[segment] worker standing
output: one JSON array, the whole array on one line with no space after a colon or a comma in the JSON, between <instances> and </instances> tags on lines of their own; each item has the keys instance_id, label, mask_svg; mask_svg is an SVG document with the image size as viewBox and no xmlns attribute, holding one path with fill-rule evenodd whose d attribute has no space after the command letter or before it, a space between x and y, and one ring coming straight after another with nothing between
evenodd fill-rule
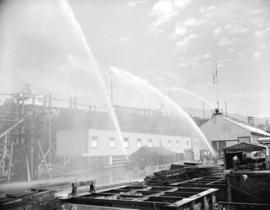
<instances>
[{"instance_id":1,"label":"worker standing","mask_svg":"<svg viewBox=\"0 0 270 210\"><path fill-rule=\"evenodd\" d=\"M234 155L232 160L233 164L233 167L235 171L237 171L239 162L239 159L237 155Z\"/></svg>"}]
</instances>

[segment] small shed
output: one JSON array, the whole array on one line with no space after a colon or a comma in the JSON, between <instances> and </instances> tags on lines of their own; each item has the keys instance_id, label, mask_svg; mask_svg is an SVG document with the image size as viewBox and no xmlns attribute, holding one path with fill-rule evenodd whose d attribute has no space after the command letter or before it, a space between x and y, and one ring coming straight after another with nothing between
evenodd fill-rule
<instances>
[{"instance_id":1,"label":"small shed","mask_svg":"<svg viewBox=\"0 0 270 210\"><path fill-rule=\"evenodd\" d=\"M244 154L252 152L260 151L265 153L266 156L268 153L268 147L264 145L256 143L251 143L241 142L241 143L234 145L231 146L224 149L224 156L225 168L227 169L232 168L232 160L233 156L237 155L238 159L239 157L240 164L246 164ZM265 162L265 159L264 160Z\"/></svg>"}]
</instances>

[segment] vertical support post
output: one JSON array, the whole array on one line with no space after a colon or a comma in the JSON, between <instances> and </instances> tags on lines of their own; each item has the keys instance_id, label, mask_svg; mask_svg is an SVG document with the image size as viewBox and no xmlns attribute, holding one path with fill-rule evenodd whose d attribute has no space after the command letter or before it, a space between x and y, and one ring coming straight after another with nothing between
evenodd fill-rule
<instances>
[{"instance_id":1,"label":"vertical support post","mask_svg":"<svg viewBox=\"0 0 270 210\"><path fill-rule=\"evenodd\" d=\"M9 162L8 171L8 182L10 182L12 173L11 172L12 169L13 155L14 146L12 142L11 144L11 149Z\"/></svg>"},{"instance_id":2,"label":"vertical support post","mask_svg":"<svg viewBox=\"0 0 270 210\"><path fill-rule=\"evenodd\" d=\"M30 170L29 166L28 155L25 156L27 171L27 179L29 183L31 180Z\"/></svg>"},{"instance_id":3,"label":"vertical support post","mask_svg":"<svg viewBox=\"0 0 270 210\"><path fill-rule=\"evenodd\" d=\"M193 201L189 203L189 207L191 208L187 208L193 210L198 210L195 208L197 208L194 201Z\"/></svg>"},{"instance_id":4,"label":"vertical support post","mask_svg":"<svg viewBox=\"0 0 270 210\"><path fill-rule=\"evenodd\" d=\"M53 145L52 144L52 133L51 118L51 114L49 114L48 119L48 138L49 144L48 153L49 159L49 163L52 163L52 152L51 150L53 149L51 149Z\"/></svg>"},{"instance_id":5,"label":"vertical support post","mask_svg":"<svg viewBox=\"0 0 270 210\"><path fill-rule=\"evenodd\" d=\"M227 188L227 193L228 199L227 197L228 202L232 202L231 186L230 182L230 178L228 174L226 174L225 177Z\"/></svg>"},{"instance_id":6,"label":"vertical support post","mask_svg":"<svg viewBox=\"0 0 270 210\"><path fill-rule=\"evenodd\" d=\"M207 199L207 196L204 196L203 199L203 205L204 203L203 207L204 205L204 210L209 210L209 203Z\"/></svg>"},{"instance_id":7,"label":"vertical support post","mask_svg":"<svg viewBox=\"0 0 270 210\"><path fill-rule=\"evenodd\" d=\"M4 147L3 156L3 160L2 171L5 172L6 166L6 159L5 161L8 151L8 146L7 148L8 142L8 138L6 134L5 136Z\"/></svg>"},{"instance_id":8,"label":"vertical support post","mask_svg":"<svg viewBox=\"0 0 270 210\"><path fill-rule=\"evenodd\" d=\"M210 207L214 210L217 209L216 195L214 192L211 197L212 205L212 207Z\"/></svg>"},{"instance_id":9,"label":"vertical support post","mask_svg":"<svg viewBox=\"0 0 270 210\"><path fill-rule=\"evenodd\" d=\"M34 174L34 159L33 154L34 156L33 152L34 154L33 144L33 140L31 136L30 139L30 175L33 180Z\"/></svg>"}]
</instances>

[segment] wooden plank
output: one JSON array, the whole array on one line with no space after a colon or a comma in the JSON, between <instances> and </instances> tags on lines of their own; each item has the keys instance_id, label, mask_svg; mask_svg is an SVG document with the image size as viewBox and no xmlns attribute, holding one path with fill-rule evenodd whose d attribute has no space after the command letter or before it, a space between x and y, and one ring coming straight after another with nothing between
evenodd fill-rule
<instances>
[{"instance_id":1,"label":"wooden plank","mask_svg":"<svg viewBox=\"0 0 270 210\"><path fill-rule=\"evenodd\" d=\"M75 204L66 203L65 206L66 209L70 209L85 210L85 209L92 210L137 210L139 209L123 208L113 207L99 206L91 205L90 207L89 205Z\"/></svg>"},{"instance_id":2,"label":"wooden plank","mask_svg":"<svg viewBox=\"0 0 270 210\"><path fill-rule=\"evenodd\" d=\"M232 202L218 201L218 204L224 205L235 206L243 206L258 207L269 207L270 210L270 202L269 204L265 203L250 203L246 202L248 203L240 202Z\"/></svg>"},{"instance_id":3,"label":"wooden plank","mask_svg":"<svg viewBox=\"0 0 270 210\"><path fill-rule=\"evenodd\" d=\"M220 178L222 179L218 179L218 180L207 183L206 185L210 185L224 180L224 178Z\"/></svg>"},{"instance_id":4,"label":"wooden plank","mask_svg":"<svg viewBox=\"0 0 270 210\"><path fill-rule=\"evenodd\" d=\"M218 189L212 188L209 189L200 193L194 195L190 197L182 199L181 201L176 202L169 205L171 207L179 207L185 205L198 199L200 199L204 197L205 196L209 195L218 191Z\"/></svg>"},{"instance_id":5,"label":"wooden plank","mask_svg":"<svg viewBox=\"0 0 270 210\"><path fill-rule=\"evenodd\" d=\"M200 177L198 178L188 179L188 180L177 182L170 184L172 186L184 184L191 182L192 182L203 179L204 178Z\"/></svg>"},{"instance_id":6,"label":"wooden plank","mask_svg":"<svg viewBox=\"0 0 270 210\"><path fill-rule=\"evenodd\" d=\"M170 203L166 202L159 202L143 201L139 201L121 200L103 199L95 199L79 197L75 197L65 200L66 203L80 204L91 205L105 206L116 207L123 208L121 207L130 208L139 208L139 209L147 207L152 207L156 206L157 207L166 206Z\"/></svg>"}]
</instances>

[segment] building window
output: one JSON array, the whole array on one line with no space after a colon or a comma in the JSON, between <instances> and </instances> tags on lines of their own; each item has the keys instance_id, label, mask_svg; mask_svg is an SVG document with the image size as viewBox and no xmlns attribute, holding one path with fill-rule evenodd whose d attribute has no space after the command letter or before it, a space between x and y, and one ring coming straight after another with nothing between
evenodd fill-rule
<instances>
[{"instance_id":1,"label":"building window","mask_svg":"<svg viewBox=\"0 0 270 210\"><path fill-rule=\"evenodd\" d=\"M114 148L116 143L115 144L115 139L116 138L112 137L110 139L110 147L113 148Z\"/></svg>"},{"instance_id":2,"label":"building window","mask_svg":"<svg viewBox=\"0 0 270 210\"><path fill-rule=\"evenodd\" d=\"M113 162L113 157L111 156L109 156L109 166L112 166Z\"/></svg>"},{"instance_id":3,"label":"building window","mask_svg":"<svg viewBox=\"0 0 270 210\"><path fill-rule=\"evenodd\" d=\"M96 148L98 147L98 137L97 136L93 136L91 139L91 147Z\"/></svg>"},{"instance_id":4,"label":"building window","mask_svg":"<svg viewBox=\"0 0 270 210\"><path fill-rule=\"evenodd\" d=\"M129 139L128 138L124 138L124 147L127 148L129 147Z\"/></svg>"},{"instance_id":5,"label":"building window","mask_svg":"<svg viewBox=\"0 0 270 210\"><path fill-rule=\"evenodd\" d=\"M141 139L137 139L137 146L139 149L142 145L142 140Z\"/></svg>"},{"instance_id":6,"label":"building window","mask_svg":"<svg viewBox=\"0 0 270 210\"><path fill-rule=\"evenodd\" d=\"M179 148L180 147L179 140L176 140L176 148Z\"/></svg>"},{"instance_id":7,"label":"building window","mask_svg":"<svg viewBox=\"0 0 270 210\"><path fill-rule=\"evenodd\" d=\"M168 147L171 148L172 146L171 140L168 140Z\"/></svg>"},{"instance_id":8,"label":"building window","mask_svg":"<svg viewBox=\"0 0 270 210\"><path fill-rule=\"evenodd\" d=\"M149 147L152 147L153 146L153 142L152 139L149 139L148 144Z\"/></svg>"}]
</instances>

